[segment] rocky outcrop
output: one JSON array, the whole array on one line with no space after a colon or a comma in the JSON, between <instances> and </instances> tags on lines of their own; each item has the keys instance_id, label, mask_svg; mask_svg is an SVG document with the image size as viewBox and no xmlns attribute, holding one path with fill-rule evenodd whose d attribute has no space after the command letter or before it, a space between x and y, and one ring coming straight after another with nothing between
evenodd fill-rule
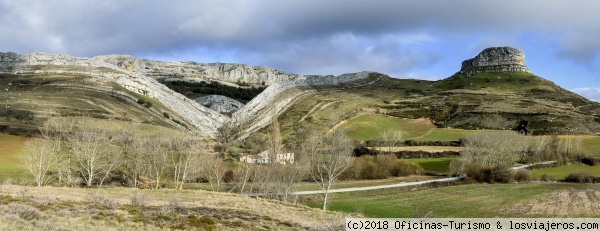
<instances>
[{"instance_id":1,"label":"rocky outcrop","mask_svg":"<svg viewBox=\"0 0 600 231\"><path fill-rule=\"evenodd\" d=\"M206 107L210 108L212 110L222 114L230 114L240 109L244 104L238 101L225 96L219 95L208 95L210 96L205 96L195 99L195 101Z\"/></svg>"},{"instance_id":2,"label":"rocky outcrop","mask_svg":"<svg viewBox=\"0 0 600 231\"><path fill-rule=\"evenodd\" d=\"M177 113L195 128L195 132L201 136L215 138L219 127L226 125L234 129L239 137L243 137L269 124L271 120L304 94L321 89L332 89L359 86L370 84L378 80L372 78L369 72L365 72L338 76L306 76L282 72L265 67L256 67L239 64L225 64L221 63L203 64L192 62L166 62L145 60L125 55L108 55L91 58L74 57L63 54L55 54L40 52L33 52L27 55L21 55L13 53L0 53L0 72L15 74L65 74L89 77L91 83L110 85L110 83L116 83L131 91L156 99L173 111ZM245 83L269 86L266 90L247 104L242 106L227 100L217 103L218 99L210 99L209 108L174 91L157 81L158 78L181 79L188 81L204 80L209 81L215 80L232 84ZM220 113L230 114L238 106L240 107L229 117ZM221 106L226 104L231 104L226 108Z\"/></svg>"},{"instance_id":3,"label":"rocky outcrop","mask_svg":"<svg viewBox=\"0 0 600 231\"><path fill-rule=\"evenodd\" d=\"M525 56L524 52L518 49L510 47L492 47L484 50L474 58L463 61L460 73L461 73L467 76L471 76L479 73L490 72L522 72L531 73L529 69L524 64Z\"/></svg>"}]
</instances>

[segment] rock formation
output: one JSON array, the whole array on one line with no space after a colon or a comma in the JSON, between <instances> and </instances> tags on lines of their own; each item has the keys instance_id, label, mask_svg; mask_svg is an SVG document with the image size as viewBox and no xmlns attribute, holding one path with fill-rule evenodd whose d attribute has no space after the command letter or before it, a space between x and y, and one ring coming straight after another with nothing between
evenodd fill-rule
<instances>
[{"instance_id":1,"label":"rock formation","mask_svg":"<svg viewBox=\"0 0 600 231\"><path fill-rule=\"evenodd\" d=\"M328 89L360 85L371 84L379 79L373 79L368 72L349 74L338 76L306 76L288 73L264 67L256 67L239 64L225 64L221 63L203 64L192 62L165 62L140 59L126 55L108 55L91 58L74 57L63 54L55 54L40 52L33 52L27 55L22 55L10 53L0 53L0 73L19 74L59 74L83 76L89 77L91 82L108 86L112 83L116 83L131 91L156 99L164 105L178 114L193 126L194 131L202 136L215 138L219 127L226 125L235 129L238 137L243 137L269 124L272 117L277 115L287 108L289 104L304 94L311 92L317 89ZM233 85L240 83L245 83L269 86L265 91L229 116L219 112L231 113L232 111L214 108L218 111L212 110L170 89L156 80L158 79L177 79L194 80L217 81Z\"/></svg>"},{"instance_id":2,"label":"rock formation","mask_svg":"<svg viewBox=\"0 0 600 231\"><path fill-rule=\"evenodd\" d=\"M240 109L244 104L238 101L225 96L219 95L211 95L207 96L202 96L194 100L202 105L222 114L230 114Z\"/></svg>"},{"instance_id":3,"label":"rock formation","mask_svg":"<svg viewBox=\"0 0 600 231\"><path fill-rule=\"evenodd\" d=\"M474 58L466 60L462 62L462 67L460 72L466 76L471 76L479 73L490 72L522 72L531 73L529 69L524 64L525 55L524 52L518 49L510 47L492 47L484 50Z\"/></svg>"}]
</instances>

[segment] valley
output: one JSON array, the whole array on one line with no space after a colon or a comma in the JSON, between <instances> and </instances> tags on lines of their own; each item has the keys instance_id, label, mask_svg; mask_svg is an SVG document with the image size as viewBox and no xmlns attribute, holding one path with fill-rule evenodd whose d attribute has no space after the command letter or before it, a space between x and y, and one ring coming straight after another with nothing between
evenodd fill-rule
<instances>
[{"instance_id":1,"label":"valley","mask_svg":"<svg viewBox=\"0 0 600 231\"><path fill-rule=\"evenodd\" d=\"M488 48L472 59L467 59L453 76L437 81L398 79L377 72L360 72L336 76L298 75L268 68L238 64L152 61L125 55L110 55L87 58L39 52L28 54L0 53L0 212L16 206L35 214L36 218L28 219L17 213L0 217L0 226L27 229L58 226L65 222L81 222L77 229L99 225L119 229L178 229L327 230L337 228L346 217L597 217L596 207L589 205L598 199L598 185L572 182L600 182L600 104L586 99L532 73L524 64L524 53L517 48ZM466 176L462 181L427 184L423 186L354 192L326 192L331 189L387 185L444 178L449 176ZM52 156L41 173L33 174L31 154L43 149ZM320 166L334 161L344 167L319 181ZM556 165L513 171L512 166L555 160ZM324 195L295 195L294 191L322 190ZM60 208L76 211L90 210L77 216ZM566 205L564 210L551 210L553 204ZM140 205L132 195L145 197ZM263 198L243 197L252 193Z\"/></svg>"}]
</instances>

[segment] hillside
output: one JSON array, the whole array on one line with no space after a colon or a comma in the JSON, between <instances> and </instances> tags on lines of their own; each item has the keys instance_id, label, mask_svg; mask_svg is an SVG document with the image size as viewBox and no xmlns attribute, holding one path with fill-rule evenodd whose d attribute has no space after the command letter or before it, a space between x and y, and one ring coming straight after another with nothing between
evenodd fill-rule
<instances>
[{"instance_id":1,"label":"hillside","mask_svg":"<svg viewBox=\"0 0 600 231\"><path fill-rule=\"evenodd\" d=\"M273 117L278 115L285 138L291 138L295 129L304 126L315 126L326 131L337 124L360 114L377 114L401 118L428 118L438 127L468 129L525 129L533 134L598 134L600 130L600 104L583 98L531 73L524 63L524 52L514 48L487 48L474 58L465 60L460 71L448 78L437 81L391 78L380 73L365 72L335 76L303 76L262 67L255 67L239 64L202 64L191 62L163 62L146 60L124 55L113 55L83 58L37 52L26 55L11 53L0 53L0 84L2 88L0 114L0 129L6 133L29 134L47 118L59 116L79 116L135 122L186 130L207 138L216 138L221 127L227 127L233 137L244 138L271 123ZM195 100L212 95L222 95L233 99L201 101Z\"/></svg>"},{"instance_id":2,"label":"hillside","mask_svg":"<svg viewBox=\"0 0 600 231\"><path fill-rule=\"evenodd\" d=\"M280 120L286 137L291 138L295 129L309 124L324 129L328 129L360 114L377 114L408 119L428 118L438 127L444 128L513 130L523 126L530 134L589 134L596 135L600 133L600 104L586 99L532 73L522 64L524 58L513 57L519 63L487 66L464 66L462 70L448 78L437 81L385 78L373 85L341 91L318 91L306 96L283 114ZM511 58L499 57L504 62L510 62Z\"/></svg>"}]
</instances>

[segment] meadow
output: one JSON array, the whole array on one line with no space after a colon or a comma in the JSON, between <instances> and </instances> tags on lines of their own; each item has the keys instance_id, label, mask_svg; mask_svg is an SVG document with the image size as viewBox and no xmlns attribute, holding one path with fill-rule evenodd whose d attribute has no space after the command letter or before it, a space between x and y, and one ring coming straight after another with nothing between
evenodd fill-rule
<instances>
[{"instance_id":1,"label":"meadow","mask_svg":"<svg viewBox=\"0 0 600 231\"><path fill-rule=\"evenodd\" d=\"M468 184L435 188L413 189L392 189L346 193L336 193L330 195L329 210L363 214L367 217L390 218L423 217L550 217L600 217L597 212L600 207L597 201L600 196L600 184L539 183L528 183L526 184ZM320 198L314 196L304 198L303 203L318 208Z\"/></svg>"},{"instance_id":2,"label":"meadow","mask_svg":"<svg viewBox=\"0 0 600 231\"><path fill-rule=\"evenodd\" d=\"M19 157L23 152L24 147L24 143L31 138L0 134L0 179L27 179L31 178L31 176L23 165L19 159Z\"/></svg>"},{"instance_id":3,"label":"meadow","mask_svg":"<svg viewBox=\"0 0 600 231\"><path fill-rule=\"evenodd\" d=\"M571 173L587 173L593 176L600 176L600 166L575 165L566 165L568 166L563 166L548 168L543 168L531 170L532 179L538 180L544 175L550 176L556 180L564 180L566 176L567 176Z\"/></svg>"}]
</instances>

